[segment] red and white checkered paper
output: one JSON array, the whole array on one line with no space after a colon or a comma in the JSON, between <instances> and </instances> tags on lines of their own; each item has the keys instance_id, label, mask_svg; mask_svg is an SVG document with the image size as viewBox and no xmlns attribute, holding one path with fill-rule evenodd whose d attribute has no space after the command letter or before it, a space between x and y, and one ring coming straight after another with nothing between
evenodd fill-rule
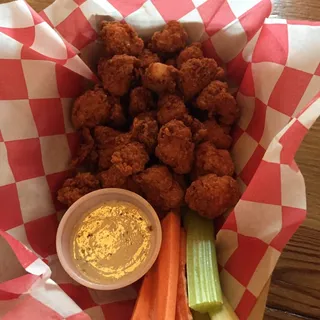
<instances>
[{"instance_id":1,"label":"red and white checkered paper","mask_svg":"<svg viewBox=\"0 0 320 320\"><path fill-rule=\"evenodd\" d=\"M97 15L107 15L133 25L142 36L147 37L173 18L183 23L192 41L201 40L207 55L225 64L231 78L239 87L237 99L242 108L242 115L235 132L234 156L239 180L244 192L242 198L224 223L217 236L218 257L221 270L220 274L224 292L241 320L247 319L261 291L272 272L282 249L303 220L306 213L306 201L304 180L294 160L294 155L305 135L320 113L320 23L265 19L271 12L270 0L181 0L176 2L167 0L58 0L38 15L23 0L0 5L0 236L0 253L10 246L15 254L0 261L0 284L0 318L5 320L24 319L102 319L129 320L138 288L138 284L111 292L93 291L77 284L64 272L56 256L55 235L58 223L57 216L63 209L55 199L55 194L67 174L67 168L78 142L69 120L73 98L80 94L84 79L95 79L94 75L76 53L95 52L97 33Z\"/></svg>"}]
</instances>

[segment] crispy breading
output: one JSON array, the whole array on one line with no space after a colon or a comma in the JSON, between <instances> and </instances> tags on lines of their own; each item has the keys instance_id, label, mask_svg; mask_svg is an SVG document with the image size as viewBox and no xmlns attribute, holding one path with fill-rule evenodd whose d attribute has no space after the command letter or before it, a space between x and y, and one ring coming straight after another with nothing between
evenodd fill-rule
<instances>
[{"instance_id":1,"label":"crispy breading","mask_svg":"<svg viewBox=\"0 0 320 320\"><path fill-rule=\"evenodd\" d=\"M204 58L203 53L201 47L202 47L201 43L197 42L194 42L189 46L182 50L177 58L176 63L178 68L180 69L183 63L193 58L201 59Z\"/></svg>"},{"instance_id":2,"label":"crispy breading","mask_svg":"<svg viewBox=\"0 0 320 320\"><path fill-rule=\"evenodd\" d=\"M143 112L149 111L155 108L155 102L151 91L143 87L135 87L130 93L130 98L129 111L130 115L134 117L135 116Z\"/></svg>"},{"instance_id":3,"label":"crispy breading","mask_svg":"<svg viewBox=\"0 0 320 320\"><path fill-rule=\"evenodd\" d=\"M192 58L183 63L181 67L180 72L179 82L180 88L184 95L186 100L190 100L192 98L208 85L213 79L214 81L217 71L217 64L215 60L207 58L200 59Z\"/></svg>"},{"instance_id":4,"label":"crispy breading","mask_svg":"<svg viewBox=\"0 0 320 320\"><path fill-rule=\"evenodd\" d=\"M176 84L178 76L178 70L171 66L165 64L159 63L152 63L147 68L144 75L142 76L143 86L159 94L167 92L171 93L175 92L176 88Z\"/></svg>"},{"instance_id":5,"label":"crispy breading","mask_svg":"<svg viewBox=\"0 0 320 320\"><path fill-rule=\"evenodd\" d=\"M132 136L133 138L143 144L148 152L151 153L153 152L156 146L157 142L157 138L159 129L158 124L154 117L149 113L141 113L141 114L134 118L131 130Z\"/></svg>"},{"instance_id":6,"label":"crispy breading","mask_svg":"<svg viewBox=\"0 0 320 320\"><path fill-rule=\"evenodd\" d=\"M138 56L138 58L141 62L140 64L141 68L147 68L151 63L160 62L160 60L159 56L155 53L148 49L144 49Z\"/></svg>"},{"instance_id":7,"label":"crispy breading","mask_svg":"<svg viewBox=\"0 0 320 320\"><path fill-rule=\"evenodd\" d=\"M190 208L206 218L213 219L221 215L229 209L236 205L240 197L240 191L236 180L229 176L218 177L216 174L208 174L194 181L186 191L185 200Z\"/></svg>"},{"instance_id":8,"label":"crispy breading","mask_svg":"<svg viewBox=\"0 0 320 320\"><path fill-rule=\"evenodd\" d=\"M222 127L213 119L208 119L210 120L206 120L203 124L207 131L207 135L206 140L210 141L219 149L228 149L231 147L232 141L232 137L227 133L226 133L226 129Z\"/></svg>"},{"instance_id":9,"label":"crispy breading","mask_svg":"<svg viewBox=\"0 0 320 320\"><path fill-rule=\"evenodd\" d=\"M131 83L135 79L136 75L135 73L140 64L140 60L135 57L124 54L120 55L114 55L111 59L101 58L98 65L98 73L102 81L103 86L105 90L116 96L122 96L126 94L129 90Z\"/></svg>"},{"instance_id":10,"label":"crispy breading","mask_svg":"<svg viewBox=\"0 0 320 320\"><path fill-rule=\"evenodd\" d=\"M155 153L158 158L164 163L170 166L176 173L181 174L185 174L189 173L192 167L193 160L194 156L194 144L192 141L192 135L191 131L189 127L185 126L183 122L178 120L172 120L165 125L161 127L158 136L158 144Z\"/></svg>"},{"instance_id":11,"label":"crispy breading","mask_svg":"<svg viewBox=\"0 0 320 320\"><path fill-rule=\"evenodd\" d=\"M167 94L160 97L158 101L158 107L159 109L157 115L157 119L159 124L163 125L174 119L180 120L184 122L187 126L190 125L192 121L192 117L188 115L188 111L185 105L183 99L178 96L174 94Z\"/></svg>"},{"instance_id":12,"label":"crispy breading","mask_svg":"<svg viewBox=\"0 0 320 320\"><path fill-rule=\"evenodd\" d=\"M71 118L73 126L77 129L84 127L92 128L97 125L105 124L108 120L110 115L111 107L111 102L109 97L102 89L97 87L97 88L87 91L75 100L72 110Z\"/></svg>"},{"instance_id":13,"label":"crispy breading","mask_svg":"<svg viewBox=\"0 0 320 320\"><path fill-rule=\"evenodd\" d=\"M144 46L144 42L138 35L134 29L130 25L123 23L114 21L110 22L104 20L101 24L100 36L103 41L107 55L111 56L114 55L126 54L135 56L139 55L142 51Z\"/></svg>"},{"instance_id":14,"label":"crispy breading","mask_svg":"<svg viewBox=\"0 0 320 320\"><path fill-rule=\"evenodd\" d=\"M149 157L142 143L136 142L131 142L131 143L124 145L117 150L113 153L111 161L116 168L125 176L127 176L143 171L146 164L149 160Z\"/></svg>"},{"instance_id":15,"label":"crispy breading","mask_svg":"<svg viewBox=\"0 0 320 320\"><path fill-rule=\"evenodd\" d=\"M226 150L221 149L217 149L212 143L207 141L200 144L196 147L195 153L194 168L193 167L194 178L211 173L213 173L219 176L233 176L235 168L230 153Z\"/></svg>"},{"instance_id":16,"label":"crispy breading","mask_svg":"<svg viewBox=\"0 0 320 320\"><path fill-rule=\"evenodd\" d=\"M237 104L235 99L228 91L228 86L226 83L216 80L210 83L207 87L202 90L196 101L197 107L203 110L207 110L209 112L209 116L218 115L219 121L225 124L230 125L234 123L238 119L240 115L240 110Z\"/></svg>"},{"instance_id":17,"label":"crispy breading","mask_svg":"<svg viewBox=\"0 0 320 320\"><path fill-rule=\"evenodd\" d=\"M179 183L175 180L170 172L166 166L160 165L156 165L158 166L153 166L145 170L137 175L133 176L133 180L138 184L142 191L143 195L150 203L156 209L163 211L167 211L171 209L175 209L180 207L183 201L184 192Z\"/></svg>"},{"instance_id":18,"label":"crispy breading","mask_svg":"<svg viewBox=\"0 0 320 320\"><path fill-rule=\"evenodd\" d=\"M100 188L99 180L95 176L90 173L78 173L74 178L70 178L65 180L60 190L58 190L58 195L57 197L60 202L69 206L70 206L80 198L86 194L91 192Z\"/></svg>"},{"instance_id":19,"label":"crispy breading","mask_svg":"<svg viewBox=\"0 0 320 320\"><path fill-rule=\"evenodd\" d=\"M188 39L188 35L180 23L176 21L169 21L165 26L162 31L155 32L151 40L151 47L154 52L170 53L177 52L184 48Z\"/></svg>"}]
</instances>

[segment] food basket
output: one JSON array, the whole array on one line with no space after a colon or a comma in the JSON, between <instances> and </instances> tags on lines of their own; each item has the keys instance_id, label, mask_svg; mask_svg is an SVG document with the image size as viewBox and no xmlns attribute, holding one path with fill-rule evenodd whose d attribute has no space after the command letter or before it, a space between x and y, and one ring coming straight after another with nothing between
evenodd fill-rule
<instances>
[{"instance_id":1,"label":"food basket","mask_svg":"<svg viewBox=\"0 0 320 320\"><path fill-rule=\"evenodd\" d=\"M271 1L197 0L165 1L161 0L104 1L98 0L58 0L38 14L23 0L0 5L0 248L1 252L0 315L4 319L110 319L125 320L130 319L139 284L111 292L104 292L88 289L72 281L63 270L56 256L55 237L59 219L64 210L56 199L56 193L68 173L68 164L77 147L78 137L69 121L73 99L82 92L86 82L96 82L93 66L100 51L97 30L101 16L131 24L143 38L148 38L172 19L183 23L191 41L201 41L206 55L224 65L242 111L241 117L234 131L234 144L232 151L238 178L244 195L222 223L216 239L221 282L224 293L240 319L262 319L269 279L283 248L306 216L306 200L304 179L294 160L294 155L304 137L320 113L320 63L319 53L320 23L268 19L272 6Z\"/></svg>"}]
</instances>

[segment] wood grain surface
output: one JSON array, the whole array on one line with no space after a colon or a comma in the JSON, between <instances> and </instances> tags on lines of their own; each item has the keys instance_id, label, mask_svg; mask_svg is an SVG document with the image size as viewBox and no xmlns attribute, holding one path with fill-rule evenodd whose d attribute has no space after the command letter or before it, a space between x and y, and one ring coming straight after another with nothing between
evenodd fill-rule
<instances>
[{"instance_id":1,"label":"wood grain surface","mask_svg":"<svg viewBox=\"0 0 320 320\"><path fill-rule=\"evenodd\" d=\"M296 160L305 178L307 191L308 209L308 215L306 220L293 237L282 254L273 275L268 298L266 311L264 320L283 320L320 319L320 160L320 142L320 118L308 134L296 156ZM320 20L320 0L275 0L273 11L271 17L304 20ZM54 1L51 0L27 0L36 11L40 11ZM1 4L7 0L0 0Z\"/></svg>"}]
</instances>

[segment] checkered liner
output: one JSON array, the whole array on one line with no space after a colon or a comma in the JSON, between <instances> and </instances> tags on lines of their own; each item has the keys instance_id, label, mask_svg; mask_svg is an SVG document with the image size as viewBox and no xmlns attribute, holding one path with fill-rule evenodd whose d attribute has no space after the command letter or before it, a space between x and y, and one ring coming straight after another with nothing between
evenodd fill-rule
<instances>
[{"instance_id":1,"label":"checkered liner","mask_svg":"<svg viewBox=\"0 0 320 320\"><path fill-rule=\"evenodd\" d=\"M79 285L68 277L57 260L55 248L55 235L58 223L57 215L63 208L55 201L55 194L67 174L66 169L78 142L69 120L72 99L82 91L83 79L95 79L94 75L78 56L78 52L95 52L97 15L108 15L117 20L124 20L134 26L142 36L147 37L160 28L169 20L176 19L183 23L192 41L201 40L206 54L224 63L233 81L239 85L237 99L242 108L242 116L236 129L233 151L239 182L244 192L242 198L227 219L216 237L223 290L241 320L247 319L261 291L272 272L282 249L303 220L306 213L306 202L304 180L294 161L294 155L305 135L320 113L320 43L320 23L265 19L271 11L271 1L245 0L183 0L174 2L170 0L133 0L129 2L118 0L58 0L38 15L23 0L0 5L0 229L1 251L10 245L16 256L6 258L6 266L21 264L26 271L10 270L10 275L2 277L0 285L0 317L5 320L22 319L26 316L30 319L107 319L128 320L132 312L138 285L111 292L94 291Z\"/></svg>"}]
</instances>

